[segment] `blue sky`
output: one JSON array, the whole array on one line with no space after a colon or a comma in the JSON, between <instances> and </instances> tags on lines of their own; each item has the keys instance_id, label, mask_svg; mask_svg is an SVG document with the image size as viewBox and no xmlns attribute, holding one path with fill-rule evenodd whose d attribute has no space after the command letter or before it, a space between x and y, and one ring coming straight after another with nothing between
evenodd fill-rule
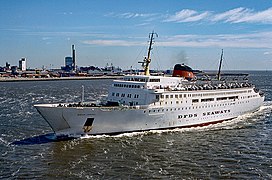
<instances>
[{"instance_id":1,"label":"blue sky","mask_svg":"<svg viewBox=\"0 0 272 180\"><path fill-rule=\"evenodd\" d=\"M4 66L7 61L16 66L21 57L27 57L27 66L32 68L49 67L58 68L64 64L64 57L71 55L71 45L75 44L77 56L77 65L82 66L94 65L104 66L108 63L112 63L116 66L126 69L131 67L136 68L142 68L137 62L142 60L146 54L147 48L148 34L154 30L159 35L155 40L154 48L152 54L152 69L171 69L175 63L185 63L197 69L217 69L221 49L224 49L224 57L223 70L272 70L272 0L266 0L189 0L171 0L167 1L151 0L140 0L134 1L116 0L112 1L106 0L25 0L0 0L0 41L0 66Z\"/></svg>"}]
</instances>

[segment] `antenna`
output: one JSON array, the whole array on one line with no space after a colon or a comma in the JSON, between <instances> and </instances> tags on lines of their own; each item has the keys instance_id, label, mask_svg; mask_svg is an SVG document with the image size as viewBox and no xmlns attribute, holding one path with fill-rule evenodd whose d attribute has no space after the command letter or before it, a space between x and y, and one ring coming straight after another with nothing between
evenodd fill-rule
<instances>
[{"instance_id":1,"label":"antenna","mask_svg":"<svg viewBox=\"0 0 272 180\"><path fill-rule=\"evenodd\" d=\"M220 60L218 74L217 75L217 79L220 80L220 76L222 63L223 57L223 48L222 51Z\"/></svg>"}]
</instances>

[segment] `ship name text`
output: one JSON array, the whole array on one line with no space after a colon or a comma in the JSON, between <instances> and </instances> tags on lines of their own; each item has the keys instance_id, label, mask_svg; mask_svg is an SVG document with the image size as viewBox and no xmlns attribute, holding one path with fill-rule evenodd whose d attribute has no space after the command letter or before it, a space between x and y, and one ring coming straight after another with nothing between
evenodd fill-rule
<instances>
[{"instance_id":1,"label":"ship name text","mask_svg":"<svg viewBox=\"0 0 272 180\"><path fill-rule=\"evenodd\" d=\"M215 111L203 112L203 116L209 116L213 115L222 114L230 113L231 112L230 109L226 109L224 110L219 110Z\"/></svg>"}]
</instances>

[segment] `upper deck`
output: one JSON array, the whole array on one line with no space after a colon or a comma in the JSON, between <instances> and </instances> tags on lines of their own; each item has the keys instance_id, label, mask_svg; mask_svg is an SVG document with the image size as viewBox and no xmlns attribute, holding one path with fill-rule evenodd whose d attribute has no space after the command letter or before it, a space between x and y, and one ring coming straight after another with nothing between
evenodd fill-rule
<instances>
[{"instance_id":1,"label":"upper deck","mask_svg":"<svg viewBox=\"0 0 272 180\"><path fill-rule=\"evenodd\" d=\"M185 82L189 82L183 78L179 77L160 76L156 76L136 75L129 75L127 76L123 76L125 77L121 80L114 80L112 86L112 87L127 88L132 88L151 89L164 89L175 88L178 84L182 84Z\"/></svg>"}]
</instances>

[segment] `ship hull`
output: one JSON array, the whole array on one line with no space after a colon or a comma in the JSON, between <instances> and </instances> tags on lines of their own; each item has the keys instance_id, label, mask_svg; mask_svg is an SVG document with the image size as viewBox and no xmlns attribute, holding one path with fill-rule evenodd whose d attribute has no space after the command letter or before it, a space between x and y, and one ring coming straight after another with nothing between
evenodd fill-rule
<instances>
[{"instance_id":1,"label":"ship hull","mask_svg":"<svg viewBox=\"0 0 272 180\"><path fill-rule=\"evenodd\" d=\"M38 111L48 123L56 134L57 136L61 136L65 135L74 137L86 135L115 134L127 132L145 131L149 130L164 129L182 128L186 127L203 126L220 122L232 119L244 114L256 111L262 106L264 99L263 97L258 97L244 102L235 100L227 102L211 104L197 104L188 106L188 104L174 107L165 107L150 105L151 106L115 107L76 107L58 106L58 104L52 104L34 105Z\"/></svg>"}]
</instances>

